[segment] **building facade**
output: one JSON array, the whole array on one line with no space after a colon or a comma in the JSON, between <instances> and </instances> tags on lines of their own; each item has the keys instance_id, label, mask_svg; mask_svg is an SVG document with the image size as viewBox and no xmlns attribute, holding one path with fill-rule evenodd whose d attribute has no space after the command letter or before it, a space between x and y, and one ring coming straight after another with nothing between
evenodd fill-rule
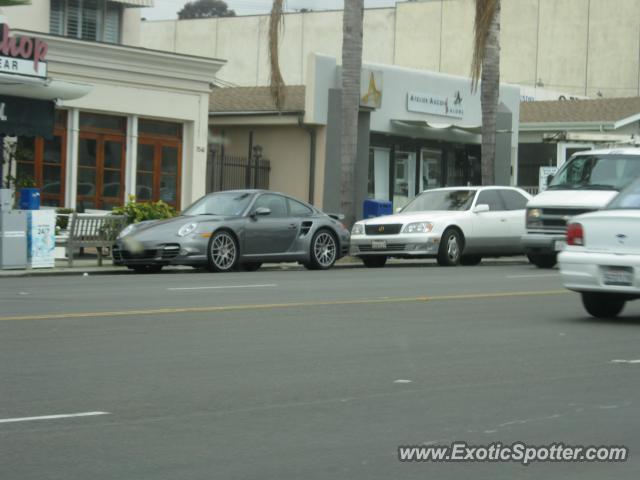
<instances>
[{"instance_id":1,"label":"building facade","mask_svg":"<svg viewBox=\"0 0 640 480\"><path fill-rule=\"evenodd\" d=\"M28 6L4 8L5 24L13 27L12 37L34 36L47 45L46 78L36 79L5 70L0 71L0 96L10 98L37 98L55 105L52 132L46 136L18 135L15 159L9 172L19 182L27 180L40 186L44 205L86 209L109 210L133 195L139 200L162 200L178 208L185 206L204 194L208 136L208 108L211 83L224 61L146 49L138 47L140 8L152 5L151 0L86 1L48 0Z\"/></svg>"},{"instance_id":2,"label":"building facade","mask_svg":"<svg viewBox=\"0 0 640 480\"><path fill-rule=\"evenodd\" d=\"M624 97L640 95L640 2L633 0L510 0L502 2L501 23L501 82L585 96ZM394 8L365 9L363 61L451 74L466 77L470 72L475 0L424 0L411 2L398 2ZM143 22L140 44L152 48L232 60L219 76L220 81L239 86L269 85L268 15L253 16L175 21ZM341 58L342 26L342 10L286 14L280 52L281 67L287 85L305 84L309 54L318 53Z\"/></svg>"}]
</instances>

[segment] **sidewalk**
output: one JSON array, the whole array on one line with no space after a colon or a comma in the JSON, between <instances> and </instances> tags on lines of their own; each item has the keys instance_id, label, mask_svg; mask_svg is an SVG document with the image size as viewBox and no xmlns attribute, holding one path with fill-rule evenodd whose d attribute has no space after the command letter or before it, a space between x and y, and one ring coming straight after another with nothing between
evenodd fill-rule
<instances>
[{"instance_id":1,"label":"sidewalk","mask_svg":"<svg viewBox=\"0 0 640 480\"><path fill-rule=\"evenodd\" d=\"M12 270L0 270L0 278L69 275L105 275L134 274L129 269L119 266L113 266L111 260L103 258L103 266L97 266L97 258L87 257L74 259L74 266L69 268L67 260L56 260L55 268ZM527 264L528 262L524 256L512 257L490 258L483 260L482 265L511 264ZM364 266L358 258L346 256L336 262L335 268L359 268ZM390 259L386 265L405 265L435 264L435 259L418 259L414 260ZM277 270L304 269L302 265L295 263L267 263L260 269ZM162 272L194 272L193 268L186 266L168 266Z\"/></svg>"}]
</instances>

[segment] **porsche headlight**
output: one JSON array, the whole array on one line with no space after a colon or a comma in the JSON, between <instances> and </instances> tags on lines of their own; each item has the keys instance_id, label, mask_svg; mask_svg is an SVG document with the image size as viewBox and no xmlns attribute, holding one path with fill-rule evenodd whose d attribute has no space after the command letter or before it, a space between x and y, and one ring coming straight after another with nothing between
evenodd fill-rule
<instances>
[{"instance_id":1,"label":"porsche headlight","mask_svg":"<svg viewBox=\"0 0 640 480\"><path fill-rule=\"evenodd\" d=\"M190 234L190 233L194 232L197 227L197 223L190 223L182 226L178 231L178 236L183 237Z\"/></svg>"},{"instance_id":2,"label":"porsche headlight","mask_svg":"<svg viewBox=\"0 0 640 480\"><path fill-rule=\"evenodd\" d=\"M135 226L135 224L131 224L127 226L118 234L117 238L119 239L124 237L129 234L134 230Z\"/></svg>"},{"instance_id":3,"label":"porsche headlight","mask_svg":"<svg viewBox=\"0 0 640 480\"><path fill-rule=\"evenodd\" d=\"M408 224L403 228L402 233L426 233L431 232L433 228L433 224L430 222L417 222Z\"/></svg>"},{"instance_id":4,"label":"porsche headlight","mask_svg":"<svg viewBox=\"0 0 640 480\"><path fill-rule=\"evenodd\" d=\"M354 235L360 235L364 234L364 225L360 223L357 223L353 225L351 234Z\"/></svg>"}]
</instances>

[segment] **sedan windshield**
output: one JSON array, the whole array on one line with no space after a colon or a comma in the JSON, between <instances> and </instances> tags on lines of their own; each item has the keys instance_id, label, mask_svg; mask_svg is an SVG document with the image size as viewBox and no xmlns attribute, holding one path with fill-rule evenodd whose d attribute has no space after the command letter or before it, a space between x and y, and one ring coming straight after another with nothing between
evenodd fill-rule
<instances>
[{"instance_id":1,"label":"sedan windshield","mask_svg":"<svg viewBox=\"0 0 640 480\"><path fill-rule=\"evenodd\" d=\"M471 206L476 190L463 189L465 190L450 190L428 191L421 194L403 208L401 212L441 211L461 211L468 210Z\"/></svg>"},{"instance_id":2,"label":"sedan windshield","mask_svg":"<svg viewBox=\"0 0 640 480\"><path fill-rule=\"evenodd\" d=\"M582 155L575 157L562 167L548 186L549 190L571 189L598 190L619 190L623 188L640 175L640 156L634 155Z\"/></svg>"},{"instance_id":3,"label":"sedan windshield","mask_svg":"<svg viewBox=\"0 0 640 480\"><path fill-rule=\"evenodd\" d=\"M640 179L638 179L629 186L612 200L606 207L607 210L636 209L640 209Z\"/></svg>"},{"instance_id":4,"label":"sedan windshield","mask_svg":"<svg viewBox=\"0 0 640 480\"><path fill-rule=\"evenodd\" d=\"M183 215L212 215L235 216L241 215L247 207L252 197L252 193L226 192L222 192L203 197L182 212Z\"/></svg>"}]
</instances>

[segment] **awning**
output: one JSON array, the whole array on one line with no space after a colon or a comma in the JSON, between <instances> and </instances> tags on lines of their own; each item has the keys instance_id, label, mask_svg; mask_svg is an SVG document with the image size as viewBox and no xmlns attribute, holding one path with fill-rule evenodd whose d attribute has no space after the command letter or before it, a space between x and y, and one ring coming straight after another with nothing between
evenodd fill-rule
<instances>
[{"instance_id":1,"label":"awning","mask_svg":"<svg viewBox=\"0 0 640 480\"><path fill-rule=\"evenodd\" d=\"M11 136L22 136L51 138L53 136L55 117L55 106L53 101L41 100L0 95L0 134Z\"/></svg>"},{"instance_id":2,"label":"awning","mask_svg":"<svg viewBox=\"0 0 640 480\"><path fill-rule=\"evenodd\" d=\"M111 1L116 3L120 3L126 6L133 7L153 7L154 5L154 0L111 0Z\"/></svg>"},{"instance_id":3,"label":"awning","mask_svg":"<svg viewBox=\"0 0 640 480\"><path fill-rule=\"evenodd\" d=\"M395 119L390 122L395 125L407 127L422 128L432 130L457 130L466 132L472 134L481 134L481 125L463 125L446 123L442 123L420 120L397 120ZM512 130L497 130L496 133L512 133Z\"/></svg>"},{"instance_id":4,"label":"awning","mask_svg":"<svg viewBox=\"0 0 640 480\"><path fill-rule=\"evenodd\" d=\"M5 95L44 100L73 100L87 95L93 88L91 85L54 79L38 79L5 74L0 74L0 95Z\"/></svg>"}]
</instances>

